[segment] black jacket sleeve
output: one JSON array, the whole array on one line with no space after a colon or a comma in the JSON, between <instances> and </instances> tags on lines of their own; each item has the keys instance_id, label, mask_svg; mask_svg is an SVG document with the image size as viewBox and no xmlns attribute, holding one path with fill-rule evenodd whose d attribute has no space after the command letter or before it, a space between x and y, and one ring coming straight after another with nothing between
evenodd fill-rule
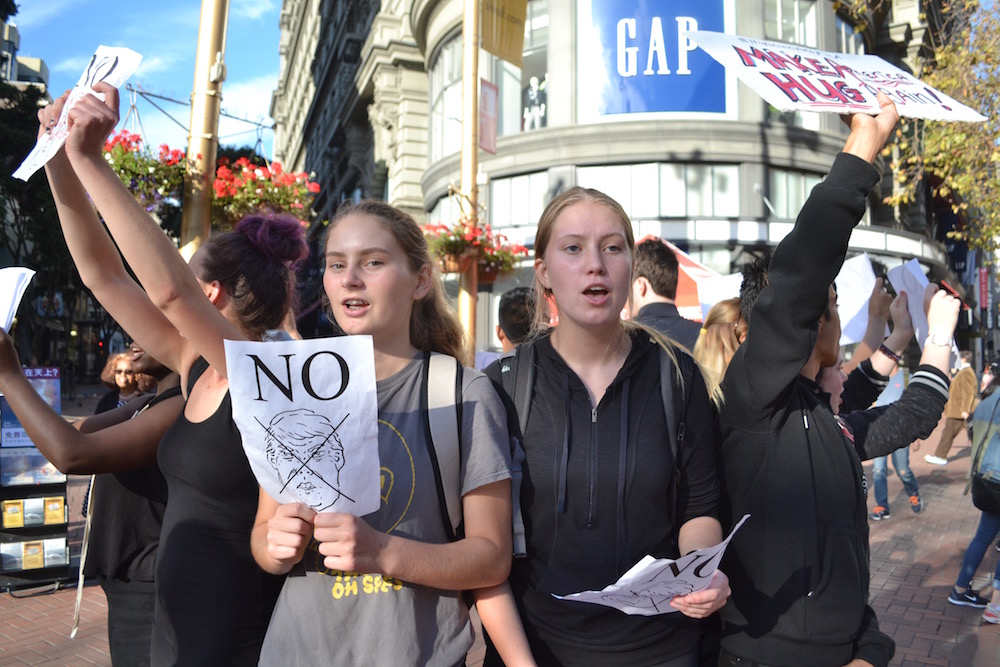
<instances>
[{"instance_id":1,"label":"black jacket sleeve","mask_svg":"<svg viewBox=\"0 0 1000 667\"><path fill-rule=\"evenodd\" d=\"M939 421L948 395L948 377L932 366L922 365L914 372L909 384L897 401L885 406L856 411L841 415L854 437L854 446L860 458L866 460L886 455L919 439L929 437Z\"/></svg>"}]
</instances>

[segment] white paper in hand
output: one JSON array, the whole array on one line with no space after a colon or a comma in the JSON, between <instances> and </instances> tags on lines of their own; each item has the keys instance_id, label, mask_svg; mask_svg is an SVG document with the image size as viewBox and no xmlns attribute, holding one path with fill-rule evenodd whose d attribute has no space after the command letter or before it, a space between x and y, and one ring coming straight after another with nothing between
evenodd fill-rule
<instances>
[{"instance_id":1,"label":"white paper in hand","mask_svg":"<svg viewBox=\"0 0 1000 667\"><path fill-rule=\"evenodd\" d=\"M858 343L863 339L868 325L868 305L876 282L876 278L867 252L845 261L835 281L838 295L838 310L842 325L841 346ZM883 337L889 333L887 328Z\"/></svg>"},{"instance_id":2,"label":"white paper in hand","mask_svg":"<svg viewBox=\"0 0 1000 667\"><path fill-rule=\"evenodd\" d=\"M337 511L362 516L380 508L378 438L378 411L372 337L360 335L298 341L263 342L225 341L227 369L234 420L241 433L244 450L258 483L273 498L282 503L298 501L318 511Z\"/></svg>"},{"instance_id":3,"label":"white paper in hand","mask_svg":"<svg viewBox=\"0 0 1000 667\"><path fill-rule=\"evenodd\" d=\"M557 599L592 603L612 607L631 615L649 616L677 612L669 603L674 597L687 595L706 588L714 575L729 543L737 531L750 516L749 514L743 517L733 529L727 538L717 545L694 551L676 560L654 558L648 554L626 572L619 580L600 591L587 591L563 596L553 595Z\"/></svg>"},{"instance_id":4,"label":"white paper in hand","mask_svg":"<svg viewBox=\"0 0 1000 667\"><path fill-rule=\"evenodd\" d=\"M56 125L38 139L35 146L12 176L25 181L52 158L65 143L68 135L67 113L84 94L92 94L103 100L103 96L96 94L92 89L94 84L103 82L118 88L136 71L142 59L141 55L127 48L99 46L68 98Z\"/></svg>"},{"instance_id":5,"label":"white paper in hand","mask_svg":"<svg viewBox=\"0 0 1000 667\"><path fill-rule=\"evenodd\" d=\"M12 324L23 295L35 272L31 269L20 267L8 267L0 270L0 322L5 332L9 333Z\"/></svg>"},{"instance_id":6,"label":"white paper in hand","mask_svg":"<svg viewBox=\"0 0 1000 667\"><path fill-rule=\"evenodd\" d=\"M917 259L912 259L907 262L888 271L887 276L896 293L906 292L908 308L919 347L923 350L925 340L929 331L928 324L923 306L924 293L929 283Z\"/></svg>"}]
</instances>

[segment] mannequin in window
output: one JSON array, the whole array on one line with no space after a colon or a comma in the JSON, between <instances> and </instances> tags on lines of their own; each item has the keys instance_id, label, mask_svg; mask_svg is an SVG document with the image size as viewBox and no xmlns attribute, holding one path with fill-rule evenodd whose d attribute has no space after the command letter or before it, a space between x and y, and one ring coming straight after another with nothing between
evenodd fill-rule
<instances>
[{"instance_id":1,"label":"mannequin in window","mask_svg":"<svg viewBox=\"0 0 1000 667\"><path fill-rule=\"evenodd\" d=\"M529 86L523 90L523 129L527 130L541 128L546 126L546 85L547 77L540 82L538 77L532 76L529 80Z\"/></svg>"}]
</instances>

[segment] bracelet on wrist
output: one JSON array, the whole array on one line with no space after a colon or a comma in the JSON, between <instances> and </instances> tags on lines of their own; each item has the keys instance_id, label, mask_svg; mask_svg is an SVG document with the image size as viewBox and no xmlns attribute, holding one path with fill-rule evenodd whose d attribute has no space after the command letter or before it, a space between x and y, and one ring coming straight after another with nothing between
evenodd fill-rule
<instances>
[{"instance_id":1,"label":"bracelet on wrist","mask_svg":"<svg viewBox=\"0 0 1000 667\"><path fill-rule=\"evenodd\" d=\"M951 335L931 332L924 343L942 347L951 347L951 343L952 339Z\"/></svg>"},{"instance_id":2,"label":"bracelet on wrist","mask_svg":"<svg viewBox=\"0 0 1000 667\"><path fill-rule=\"evenodd\" d=\"M880 352L898 364L901 360L901 356L897 354L891 350L883 343L878 348Z\"/></svg>"}]
</instances>

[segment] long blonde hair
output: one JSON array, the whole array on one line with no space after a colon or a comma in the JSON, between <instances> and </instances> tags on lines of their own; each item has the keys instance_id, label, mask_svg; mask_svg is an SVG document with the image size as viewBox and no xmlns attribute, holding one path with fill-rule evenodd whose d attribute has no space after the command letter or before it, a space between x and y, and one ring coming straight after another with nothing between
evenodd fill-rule
<instances>
[{"instance_id":1,"label":"long blonde hair","mask_svg":"<svg viewBox=\"0 0 1000 667\"><path fill-rule=\"evenodd\" d=\"M741 315L739 298L731 298L716 303L708 313L693 351L693 355L703 368L709 392L717 403L721 403L721 383L730 362L741 343L741 338L746 334L747 324Z\"/></svg>"},{"instance_id":2,"label":"long blonde hair","mask_svg":"<svg viewBox=\"0 0 1000 667\"><path fill-rule=\"evenodd\" d=\"M410 215L384 202L367 200L358 203L341 206L330 223L324 248L332 231L342 220L351 215L366 215L377 219L384 229L390 233L406 255L409 269L416 274L427 264L433 271L429 292L423 298L414 302L409 321L410 343L421 351L432 351L447 354L460 360L466 366L472 366L471 356L464 331L446 299L436 267L436 263L432 261L427 242L420 227ZM324 293L324 303L329 309L329 303ZM331 316L331 321L336 327L336 320Z\"/></svg>"}]
</instances>

